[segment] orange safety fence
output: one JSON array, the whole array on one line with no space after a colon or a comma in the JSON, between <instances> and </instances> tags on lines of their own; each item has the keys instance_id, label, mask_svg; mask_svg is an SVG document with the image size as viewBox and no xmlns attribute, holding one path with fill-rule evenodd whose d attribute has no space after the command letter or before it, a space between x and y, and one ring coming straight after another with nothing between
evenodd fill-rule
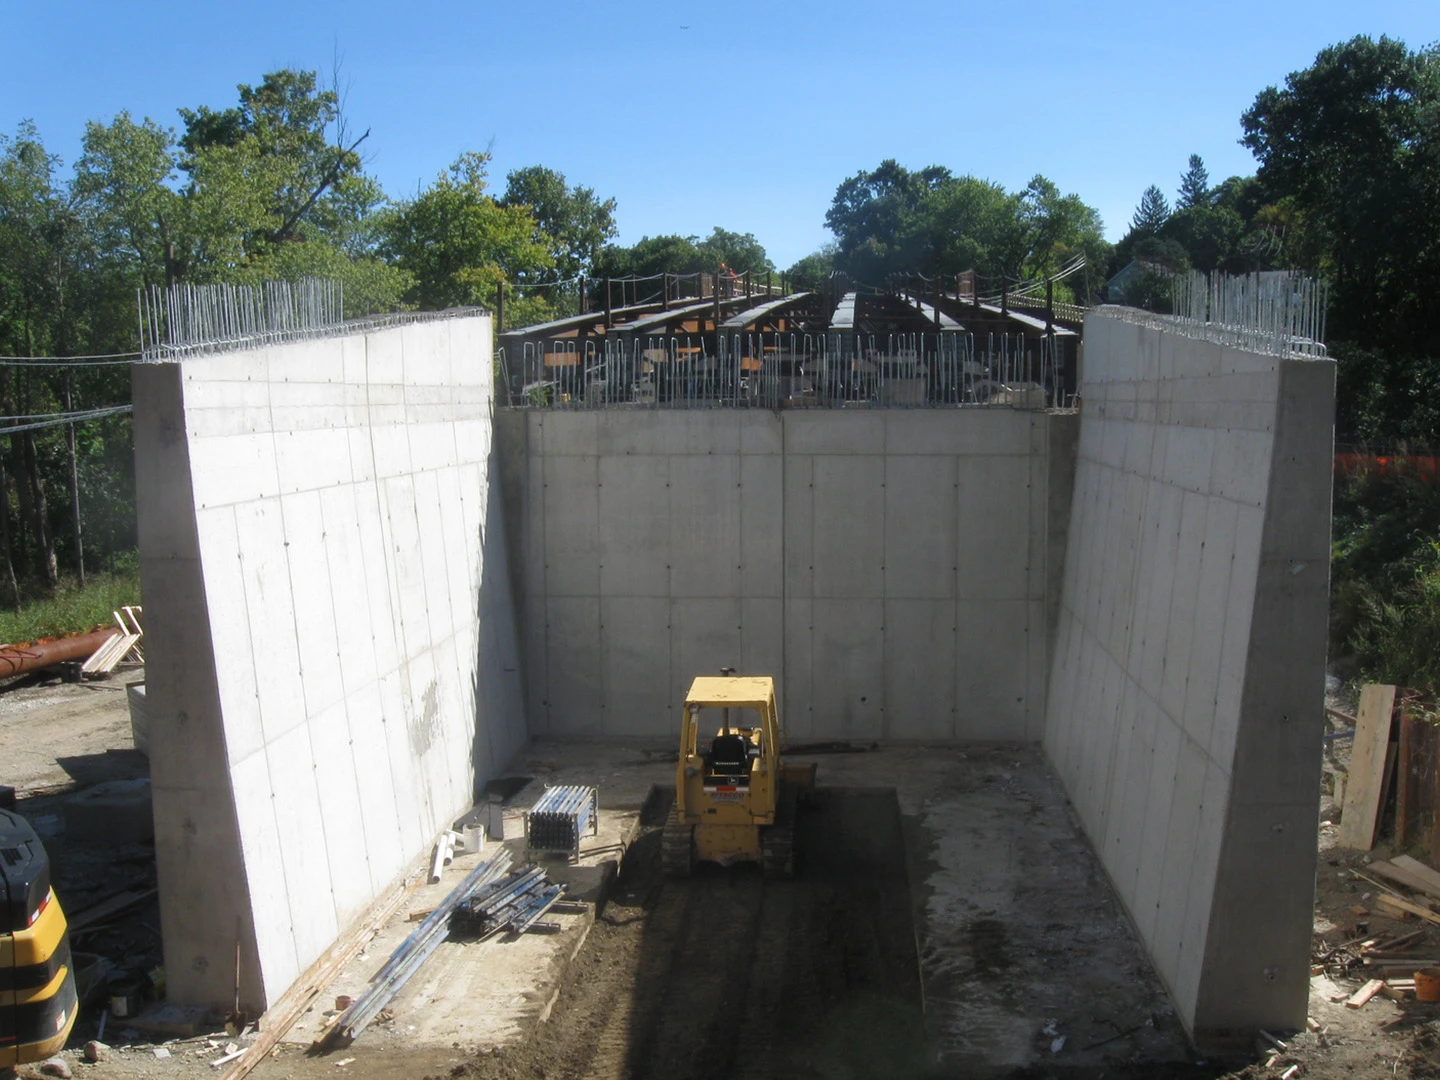
<instances>
[{"instance_id":1,"label":"orange safety fence","mask_svg":"<svg viewBox=\"0 0 1440 1080\"><path fill-rule=\"evenodd\" d=\"M1355 475L1372 470L1383 476L1392 471L1407 470L1429 482L1440 481L1440 456L1423 455L1347 452L1337 452L1333 458L1336 474Z\"/></svg>"}]
</instances>

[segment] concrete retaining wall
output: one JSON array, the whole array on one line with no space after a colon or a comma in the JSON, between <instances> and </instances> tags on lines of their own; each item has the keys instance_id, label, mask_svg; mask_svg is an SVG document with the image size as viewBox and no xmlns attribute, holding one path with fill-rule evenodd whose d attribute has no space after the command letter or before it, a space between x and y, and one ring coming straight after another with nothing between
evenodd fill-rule
<instances>
[{"instance_id":1,"label":"concrete retaining wall","mask_svg":"<svg viewBox=\"0 0 1440 1080\"><path fill-rule=\"evenodd\" d=\"M1039 740L1047 662L1047 587L1055 582L1069 502L1068 463L1052 466L1052 452L1067 456L1075 417L996 409L772 412L737 410L504 411L500 417L506 483L521 571L528 707L531 733L669 735L677 729L677 708L692 676L726 667L778 676L785 729L791 738Z\"/></svg>"},{"instance_id":2,"label":"concrete retaining wall","mask_svg":"<svg viewBox=\"0 0 1440 1080\"><path fill-rule=\"evenodd\" d=\"M1191 1032L1204 1042L1261 1027L1303 1029L1306 1012L1326 642L1334 364L1260 356L1095 314L1086 319L1084 409L1044 746Z\"/></svg>"},{"instance_id":3,"label":"concrete retaining wall","mask_svg":"<svg viewBox=\"0 0 1440 1080\"><path fill-rule=\"evenodd\" d=\"M159 878L168 984L171 999L230 1007L238 937L243 999L255 1011L274 999L385 889L524 742L518 650L497 487L492 489L492 368L489 318L470 316L134 368L133 380L142 580L147 612L147 682Z\"/></svg>"}]
</instances>

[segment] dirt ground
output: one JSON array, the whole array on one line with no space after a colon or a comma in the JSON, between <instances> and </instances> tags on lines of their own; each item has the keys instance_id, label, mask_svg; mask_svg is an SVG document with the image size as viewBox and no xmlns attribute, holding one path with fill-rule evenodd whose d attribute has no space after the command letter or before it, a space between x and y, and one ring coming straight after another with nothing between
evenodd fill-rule
<instances>
[{"instance_id":1,"label":"dirt ground","mask_svg":"<svg viewBox=\"0 0 1440 1080\"><path fill-rule=\"evenodd\" d=\"M948 916L932 891L937 841L920 822L936 808L897 804L891 789L856 787L840 760L822 766L834 785L801 824L799 875L792 882L768 882L746 867L706 870L687 882L666 882L658 874L654 808L631 847L614 890L561 981L559 996L530 1036L497 1048L464 1043L416 1050L399 1037L314 1058L288 1045L252 1073L259 1080L322 1077L472 1077L476 1080L613 1077L919 1077L978 1074L944 1049L962 1023L1026 1023L1035 1040L1046 1041L1046 1016L1065 1014L1072 1048L1110 1045L1081 1058L1040 1047L1022 1063L997 1067L989 1074L1031 1078L1244 1077L1393 1077L1440 1078L1440 1007L1375 998L1359 1010L1344 1007L1364 973L1332 968L1312 978L1310 1031L1272 1033L1284 1048L1263 1042L1241 1060L1204 1060L1176 1045L1163 1004L1145 1019L1155 977L1142 962L1126 969L1122 940L1087 954L1086 927L1124 926L1118 904L1091 898L1075 925L1042 922L1031 936L1004 919L1005 903L981 897L953 927L926 924ZM57 891L72 913L120 890L154 888L154 849L148 844L107 845L67 834L65 803L97 782L146 776L147 761L132 748L123 684L142 675L134 670L108 683L73 686L31 679L0 693L0 781L18 788L20 810L36 824L53 856ZM1336 809L1328 778L1317 816L1318 865L1315 926L1317 956L1360 933L1397 935L1423 929L1418 955L1440 958L1440 927L1394 922L1368 912L1377 888L1354 874L1392 853L1386 845L1366 855L1334 848ZM82 1064L79 1050L96 1035L98 1011L83 1012L64 1057L78 1077L216 1077L210 1065L232 1041L223 1034L160 1042L108 1019L104 1063ZM137 976L159 967L158 908L153 899L77 937L76 952L103 956ZM980 752L957 804L973 819L978 808L1026 803L1031 822L1055 809L1005 764L1005 751ZM1015 989L1037 972L1084 970L1098 955L1107 969L1094 986L1076 985L1047 1003ZM1327 741L1326 771L1344 770L1348 756L1347 731L1338 723ZM1123 1016L1112 1008L1128 984L1145 984ZM1055 859L1080 866L1086 853L1061 846ZM915 760L897 752L891 770L913 770ZM884 777L883 750L865 775ZM1352 711L1354 702L1338 692L1331 702ZM1086 993L1095 1021L1085 1027Z\"/></svg>"},{"instance_id":2,"label":"dirt ground","mask_svg":"<svg viewBox=\"0 0 1440 1080\"><path fill-rule=\"evenodd\" d=\"M614 895L573 967L550 1019L533 1040L479 1056L451 1075L497 1080L568 1077L620 1080L627 1077L910 1077L923 1075L932 1058L925 1036L918 964L899 813L892 791L826 790L797 823L798 876L792 881L764 881L757 867L700 867L691 880L665 880L659 875L658 831L651 827L630 849ZM662 822L668 799L649 824Z\"/></svg>"}]
</instances>

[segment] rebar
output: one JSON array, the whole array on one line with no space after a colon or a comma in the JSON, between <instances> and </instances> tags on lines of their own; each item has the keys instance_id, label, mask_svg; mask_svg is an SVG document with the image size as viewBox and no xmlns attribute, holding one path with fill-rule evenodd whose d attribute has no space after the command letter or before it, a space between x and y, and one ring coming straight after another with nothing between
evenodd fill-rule
<instances>
[{"instance_id":1,"label":"rebar","mask_svg":"<svg viewBox=\"0 0 1440 1080\"><path fill-rule=\"evenodd\" d=\"M290 341L479 314L483 308L455 308L440 312L397 312L345 320L342 281L308 278L295 282L271 281L252 286L176 284L165 289L136 290L143 362L172 360L180 357Z\"/></svg>"},{"instance_id":2,"label":"rebar","mask_svg":"<svg viewBox=\"0 0 1440 1080\"><path fill-rule=\"evenodd\" d=\"M981 341L965 331L860 334L851 331L803 332L752 331L718 335L627 336L619 334L587 340L581 353L572 341L525 341L518 357L501 349L496 356L515 408L758 408L953 407L1068 408L1074 404L1065 390L1063 342L1056 335L990 334Z\"/></svg>"},{"instance_id":3,"label":"rebar","mask_svg":"<svg viewBox=\"0 0 1440 1080\"><path fill-rule=\"evenodd\" d=\"M1105 308L1105 313L1123 320L1164 329L1190 337L1266 355L1324 358L1328 284L1298 273L1277 271L1240 275L1220 273L1175 275L1171 283L1172 314L1158 314L1131 308Z\"/></svg>"}]
</instances>

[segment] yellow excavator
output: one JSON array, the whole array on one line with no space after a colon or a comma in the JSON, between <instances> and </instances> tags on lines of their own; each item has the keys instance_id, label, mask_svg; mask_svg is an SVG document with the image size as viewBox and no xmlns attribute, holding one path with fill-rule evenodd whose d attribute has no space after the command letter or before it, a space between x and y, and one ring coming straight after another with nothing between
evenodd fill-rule
<instances>
[{"instance_id":1,"label":"yellow excavator","mask_svg":"<svg viewBox=\"0 0 1440 1080\"><path fill-rule=\"evenodd\" d=\"M781 736L772 676L737 676L727 667L720 676L695 677L683 705L675 805L662 835L662 868L669 877L687 877L698 860L719 863L760 862L766 877L790 877L794 871L794 818L800 792L814 787L815 766L786 766L781 757ZM704 745L700 734L702 726L717 733Z\"/></svg>"},{"instance_id":2,"label":"yellow excavator","mask_svg":"<svg viewBox=\"0 0 1440 1080\"><path fill-rule=\"evenodd\" d=\"M38 837L25 819L12 811L0 810L0 1076L15 1065L46 1060L63 1047L73 1027L77 1009L77 998L65 917L51 887L48 857Z\"/></svg>"}]
</instances>

